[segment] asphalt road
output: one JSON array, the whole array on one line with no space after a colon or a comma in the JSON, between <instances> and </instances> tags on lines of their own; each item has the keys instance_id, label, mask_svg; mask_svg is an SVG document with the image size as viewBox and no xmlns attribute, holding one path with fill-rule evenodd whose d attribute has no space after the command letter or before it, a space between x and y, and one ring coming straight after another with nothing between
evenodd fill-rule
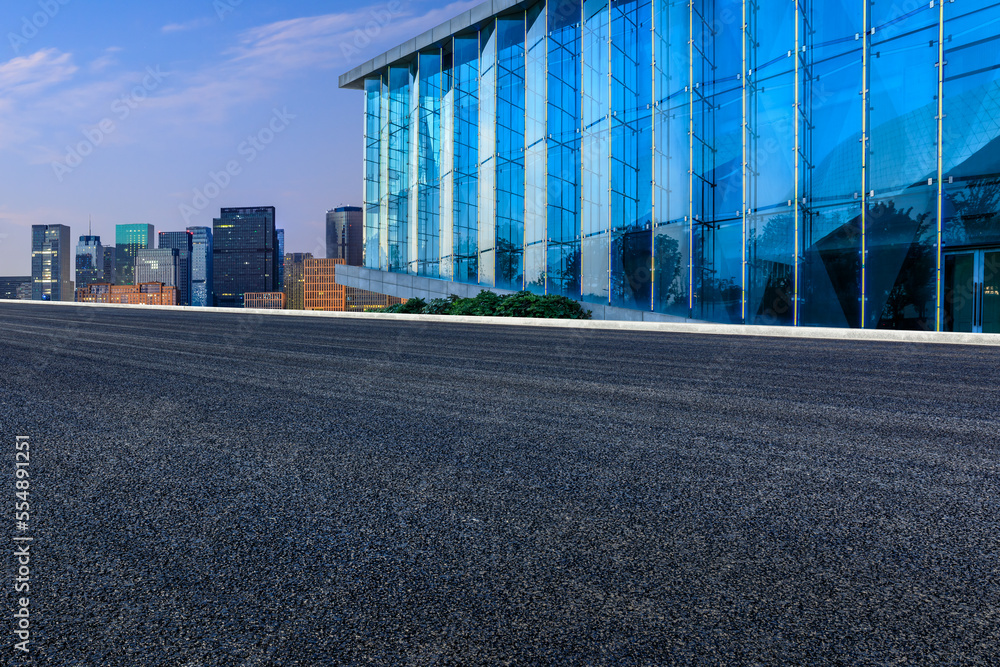
<instances>
[{"instance_id":1,"label":"asphalt road","mask_svg":"<svg viewBox=\"0 0 1000 667\"><path fill-rule=\"evenodd\" d=\"M15 434L31 437L31 657L38 665L379 665L944 664L996 664L1000 653L1000 448L1000 349L992 348L340 320L0 304L0 445L12 528ZM13 610L14 548L3 547L5 602ZM11 664L26 663L5 646Z\"/></svg>"}]
</instances>

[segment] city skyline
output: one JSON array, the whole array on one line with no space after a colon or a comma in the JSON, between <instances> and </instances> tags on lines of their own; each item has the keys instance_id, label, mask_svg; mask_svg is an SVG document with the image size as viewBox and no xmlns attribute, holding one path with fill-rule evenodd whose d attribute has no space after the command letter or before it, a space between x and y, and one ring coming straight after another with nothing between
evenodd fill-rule
<instances>
[{"instance_id":1,"label":"city skyline","mask_svg":"<svg viewBox=\"0 0 1000 667\"><path fill-rule=\"evenodd\" d=\"M0 46L0 123L3 146L0 173L6 185L0 204L0 275L30 274L30 231L32 223L69 225L74 244L93 218L92 234L113 240L117 224L151 224L159 231L181 231L191 226L209 226L220 208L269 204L280 210L289 251L325 254L325 211L336 207L361 203L362 110L357 96L336 87L339 74L476 4L461 1L442 6L423 0L354 3L299 0L281 4L182 0L169 6L115 6L113 12L95 12L93 6L57 1L43 20L34 21L43 9L37 1L6 3L0 12L6 38ZM83 143L86 155L78 161L71 153Z\"/></svg>"}]
</instances>

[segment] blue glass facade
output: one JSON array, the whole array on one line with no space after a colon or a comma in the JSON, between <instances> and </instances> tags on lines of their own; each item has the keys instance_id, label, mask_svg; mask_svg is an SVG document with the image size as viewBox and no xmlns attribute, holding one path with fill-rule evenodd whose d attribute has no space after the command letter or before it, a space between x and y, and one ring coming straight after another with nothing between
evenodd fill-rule
<instances>
[{"instance_id":1,"label":"blue glass facade","mask_svg":"<svg viewBox=\"0 0 1000 667\"><path fill-rule=\"evenodd\" d=\"M186 228L191 235L191 306L210 307L214 306L213 273L213 240L212 229L208 227L196 226Z\"/></svg>"},{"instance_id":2,"label":"blue glass facade","mask_svg":"<svg viewBox=\"0 0 1000 667\"><path fill-rule=\"evenodd\" d=\"M346 86L365 89L365 266L510 289L562 294L588 302L728 323L1000 332L1000 23L1000 6L981 0L896 4L854 0L551 0L517 4L444 37L437 29L428 47L373 65Z\"/></svg>"}]
</instances>

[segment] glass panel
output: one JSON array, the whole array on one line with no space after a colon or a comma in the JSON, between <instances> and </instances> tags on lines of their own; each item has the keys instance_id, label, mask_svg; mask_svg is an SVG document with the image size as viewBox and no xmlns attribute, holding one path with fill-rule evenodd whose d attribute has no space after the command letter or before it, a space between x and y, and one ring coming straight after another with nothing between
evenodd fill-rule
<instances>
[{"instance_id":1,"label":"glass panel","mask_svg":"<svg viewBox=\"0 0 1000 667\"><path fill-rule=\"evenodd\" d=\"M982 310L981 321L983 333L1000 333L1000 251L984 252L982 284Z\"/></svg>"},{"instance_id":2,"label":"glass panel","mask_svg":"<svg viewBox=\"0 0 1000 667\"><path fill-rule=\"evenodd\" d=\"M478 83L479 71L479 36L455 37L453 74L454 80L454 180L452 205L454 218L453 238L454 250L454 273L456 282L478 283L478 198L479 118Z\"/></svg>"},{"instance_id":3,"label":"glass panel","mask_svg":"<svg viewBox=\"0 0 1000 667\"><path fill-rule=\"evenodd\" d=\"M944 180L943 225L944 245L949 246L1000 243L1000 153L997 144L1000 130L1000 5L988 0L959 0L945 5L943 159Z\"/></svg>"},{"instance_id":4,"label":"glass panel","mask_svg":"<svg viewBox=\"0 0 1000 667\"><path fill-rule=\"evenodd\" d=\"M795 161L796 83L794 67L796 46L794 5L784 0L762 0L757 10L748 5L748 51L751 61L748 65L747 90L749 131L747 135L748 172L747 291L747 323L772 324L794 324L795 267L795 213L791 202L795 197Z\"/></svg>"},{"instance_id":5,"label":"glass panel","mask_svg":"<svg viewBox=\"0 0 1000 667\"><path fill-rule=\"evenodd\" d=\"M685 317L689 315L689 288L691 277L690 250L690 234L692 227L689 217L690 154L689 113L693 91L689 86L689 8L687 0L654 0L655 51L654 84L655 109L653 130L655 139L653 171L654 175L654 310Z\"/></svg>"},{"instance_id":6,"label":"glass panel","mask_svg":"<svg viewBox=\"0 0 1000 667\"><path fill-rule=\"evenodd\" d=\"M806 50L803 76L803 159L805 187L802 199L802 266L800 274L800 322L809 326L861 327L861 194L863 190L861 137L864 115L863 96L863 13L857 0L825 0L807 4L807 25L802 35Z\"/></svg>"},{"instance_id":7,"label":"glass panel","mask_svg":"<svg viewBox=\"0 0 1000 667\"><path fill-rule=\"evenodd\" d=\"M495 285L500 288L519 290L523 283L524 203L525 96L525 17L521 14L513 18L504 17L497 20L498 46L497 76L496 241L496 260Z\"/></svg>"},{"instance_id":8,"label":"glass panel","mask_svg":"<svg viewBox=\"0 0 1000 667\"><path fill-rule=\"evenodd\" d=\"M609 176L608 171L610 155L608 126L610 110L609 87L609 0L587 0L584 4L584 24L582 34L583 71L582 78L582 197L581 210L582 232L581 244L582 258L580 262L582 294L584 301L608 303L609 297L609 243Z\"/></svg>"},{"instance_id":9,"label":"glass panel","mask_svg":"<svg viewBox=\"0 0 1000 667\"><path fill-rule=\"evenodd\" d=\"M382 216L380 207L383 202L381 191L381 166L380 162L381 130L381 110L382 82L381 78L370 78L365 80L365 214L364 222L365 230L365 252L364 261L366 268L381 269L385 263L385 258L380 251L380 240Z\"/></svg>"},{"instance_id":10,"label":"glass panel","mask_svg":"<svg viewBox=\"0 0 1000 667\"><path fill-rule=\"evenodd\" d=\"M409 152L410 70L406 67L390 67L388 71L387 156L387 263L386 269L405 273L407 257L407 226L409 211Z\"/></svg>"},{"instance_id":11,"label":"glass panel","mask_svg":"<svg viewBox=\"0 0 1000 667\"><path fill-rule=\"evenodd\" d=\"M927 5L902 16L894 8L873 2L870 56L870 133L867 188L875 194L868 201L866 224L865 327L934 330L936 313L937 226L936 221L937 187L928 183L937 177L937 66L938 10Z\"/></svg>"},{"instance_id":12,"label":"glass panel","mask_svg":"<svg viewBox=\"0 0 1000 667\"><path fill-rule=\"evenodd\" d=\"M974 277L975 257L973 253L957 255L946 255L944 265L944 274L943 330L953 332L972 332L974 321Z\"/></svg>"},{"instance_id":13,"label":"glass panel","mask_svg":"<svg viewBox=\"0 0 1000 667\"><path fill-rule=\"evenodd\" d=\"M527 11L527 35L525 81L525 167L526 173L525 182L524 277L525 289L538 293L544 293L546 265L545 245L547 232L546 227L546 197L545 178L546 156L546 116L545 101L547 48L544 3L538 3Z\"/></svg>"},{"instance_id":14,"label":"glass panel","mask_svg":"<svg viewBox=\"0 0 1000 667\"><path fill-rule=\"evenodd\" d=\"M611 305L646 310L651 309L652 235L650 203L652 179L651 171L652 149L651 108L652 64L651 5L649 0L611 0L611 160L610 164L611 264Z\"/></svg>"},{"instance_id":15,"label":"glass panel","mask_svg":"<svg viewBox=\"0 0 1000 667\"><path fill-rule=\"evenodd\" d=\"M454 280L454 208L452 204L455 199L454 184L455 178L454 167L455 147L454 143L455 131L455 108L454 91L452 87L452 54L445 54L442 61L443 71L443 94L441 108L441 138L440 223L438 233L439 252L437 262L439 276L443 279Z\"/></svg>"},{"instance_id":16,"label":"glass panel","mask_svg":"<svg viewBox=\"0 0 1000 667\"><path fill-rule=\"evenodd\" d=\"M496 180L496 131L497 109L496 93L497 83L495 23L491 23L480 32L480 60L481 64L479 122L480 133L479 144L479 215L478 234L479 268L478 282L485 285L495 286Z\"/></svg>"},{"instance_id":17,"label":"glass panel","mask_svg":"<svg viewBox=\"0 0 1000 667\"><path fill-rule=\"evenodd\" d=\"M694 253L697 318L734 323L742 321L742 301L744 238L742 210L743 206L743 86L740 74L743 66L742 31L742 3L735 0L699 3L703 24L695 27L694 164L693 206L695 245Z\"/></svg>"},{"instance_id":18,"label":"glass panel","mask_svg":"<svg viewBox=\"0 0 1000 667\"><path fill-rule=\"evenodd\" d=\"M547 121L548 125L547 170L547 292L579 297L581 293L580 278L580 92L581 82L580 53L580 26L583 6L579 0L551 0L546 7L549 28Z\"/></svg>"},{"instance_id":19,"label":"glass panel","mask_svg":"<svg viewBox=\"0 0 1000 667\"><path fill-rule=\"evenodd\" d=\"M445 74L442 69L442 58L439 52L418 54L418 78L415 93L417 106L414 127L416 164L415 189L412 194L415 204L415 224L411 226L411 245L413 257L408 269L410 273L438 278L440 207L441 148L441 110L444 91Z\"/></svg>"}]
</instances>

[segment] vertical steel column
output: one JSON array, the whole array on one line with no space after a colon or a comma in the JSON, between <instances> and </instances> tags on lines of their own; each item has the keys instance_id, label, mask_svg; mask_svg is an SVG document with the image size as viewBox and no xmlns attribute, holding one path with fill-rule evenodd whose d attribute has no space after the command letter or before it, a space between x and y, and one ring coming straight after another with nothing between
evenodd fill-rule
<instances>
[{"instance_id":1,"label":"vertical steel column","mask_svg":"<svg viewBox=\"0 0 1000 667\"><path fill-rule=\"evenodd\" d=\"M801 18L801 7L800 0L793 0L795 5L795 29L794 74L794 148L794 172L793 213L794 235L793 286L793 326L799 326L800 258L800 200L801 196L800 185L801 150L800 139L801 111L800 93L801 85L801 75L800 60L802 51L800 30Z\"/></svg>"},{"instance_id":2,"label":"vertical steel column","mask_svg":"<svg viewBox=\"0 0 1000 667\"><path fill-rule=\"evenodd\" d=\"M946 63L944 59L944 0L931 0L931 6L937 1L939 6L938 56L937 63L937 127L937 208L936 267L936 302L935 331L941 331L943 326L942 299L943 295L942 256L943 226L942 216L943 208L943 142L944 138L943 125L944 67Z\"/></svg>"},{"instance_id":3,"label":"vertical steel column","mask_svg":"<svg viewBox=\"0 0 1000 667\"><path fill-rule=\"evenodd\" d=\"M742 239L741 290L741 322L746 324L748 273L747 248L749 240L748 235L748 209L749 205L748 178L749 163L748 146L748 81L749 77L748 64L748 25L747 6L748 0L741 0L742 14L741 39L742 52L741 69L741 93L742 97L741 110L742 119L741 130L742 156L741 173L742 195L741 209Z\"/></svg>"},{"instance_id":4,"label":"vertical steel column","mask_svg":"<svg viewBox=\"0 0 1000 667\"><path fill-rule=\"evenodd\" d=\"M694 0L689 0L689 30L688 34L689 54L689 78L687 87L689 94L689 190L688 212L689 232L689 250L688 254L689 264L689 317L693 317L694 293L694 251L693 234L694 216L693 212L694 154L694 65L693 61L694 47L694 34L693 30L694 18Z\"/></svg>"},{"instance_id":5,"label":"vertical steel column","mask_svg":"<svg viewBox=\"0 0 1000 667\"><path fill-rule=\"evenodd\" d=\"M862 131L861 142L862 146L861 239L861 299L860 310L861 318L860 327L865 329L866 319L867 279L867 203L869 194L867 176L869 101L869 86L870 82L869 69L870 25L869 0L862 0L863 6L863 27L864 31L862 49Z\"/></svg>"}]
</instances>

